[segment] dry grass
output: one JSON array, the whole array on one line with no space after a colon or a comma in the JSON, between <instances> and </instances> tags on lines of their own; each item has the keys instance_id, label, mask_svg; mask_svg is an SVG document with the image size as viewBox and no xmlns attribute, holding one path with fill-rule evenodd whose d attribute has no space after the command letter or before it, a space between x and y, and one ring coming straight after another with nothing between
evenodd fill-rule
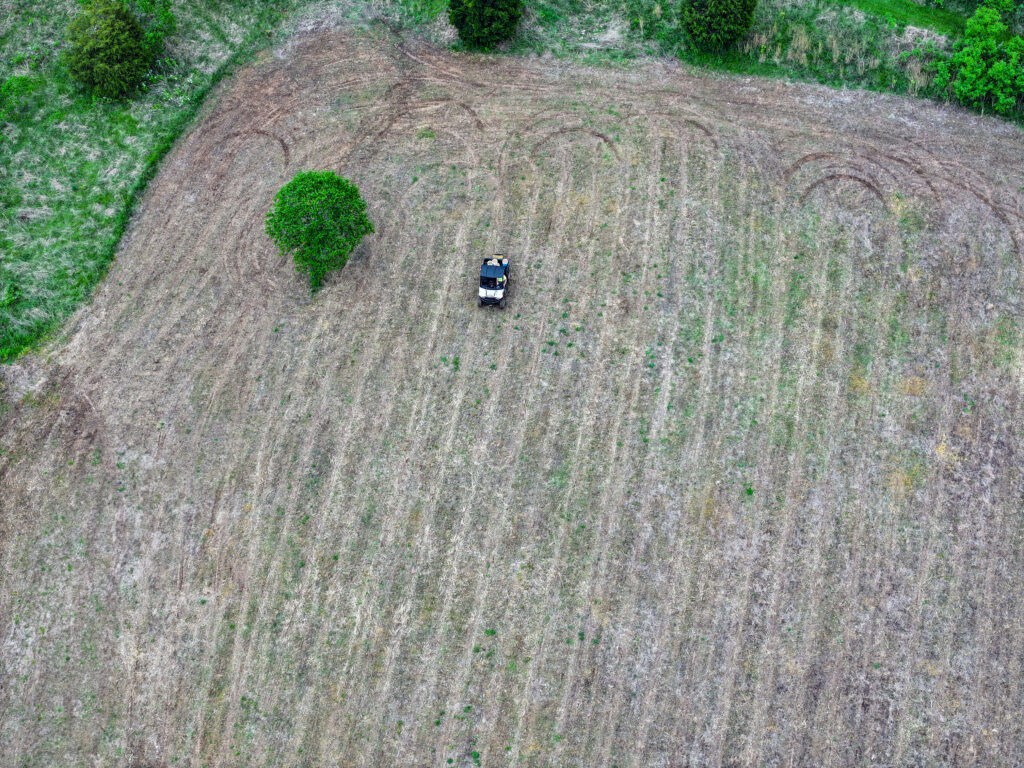
<instances>
[{"instance_id":1,"label":"dry grass","mask_svg":"<svg viewBox=\"0 0 1024 768\"><path fill-rule=\"evenodd\" d=\"M0 614L7 622L0 658L0 764L7 766L482 765L552 766L813 765L1008 765L1022 762L1022 528L1020 318L1024 144L1010 126L925 103L762 81L694 77L655 63L630 72L448 54L379 32L312 34L269 56L216 95L203 122L180 143L151 187L110 274L59 345L3 369L7 412L0 416ZM378 231L316 299L263 235L262 219L276 189L299 168L334 168L357 181ZM477 257L498 249L514 258L513 300L504 314L474 307ZM909 222L893 199L922 214Z\"/></svg>"}]
</instances>

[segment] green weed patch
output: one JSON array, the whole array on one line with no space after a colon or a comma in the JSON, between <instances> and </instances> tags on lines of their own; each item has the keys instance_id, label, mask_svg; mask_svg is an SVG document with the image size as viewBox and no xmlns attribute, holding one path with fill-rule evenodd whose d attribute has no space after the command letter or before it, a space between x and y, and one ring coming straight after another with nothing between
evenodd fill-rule
<instances>
[{"instance_id":1,"label":"green weed patch","mask_svg":"<svg viewBox=\"0 0 1024 768\"><path fill-rule=\"evenodd\" d=\"M963 33L965 25L964 17L956 13L940 8L916 3L909 0L839 0L838 4L852 7L887 20L897 25L909 25L931 30L949 37L956 37Z\"/></svg>"},{"instance_id":2,"label":"green weed patch","mask_svg":"<svg viewBox=\"0 0 1024 768\"><path fill-rule=\"evenodd\" d=\"M88 296L111 262L135 206L177 137L191 122L209 90L247 56L264 46L299 0L273 0L254 5L243 2L204 2L174 6L180 28L161 59L147 75L137 97L116 101L91 96L74 83L61 59L65 29L79 6L75 3L48 4L24 0L16 3L0 43L0 118L3 122L0 151L0 361L6 361L39 344ZM232 34L222 31L230 23Z\"/></svg>"}]
</instances>

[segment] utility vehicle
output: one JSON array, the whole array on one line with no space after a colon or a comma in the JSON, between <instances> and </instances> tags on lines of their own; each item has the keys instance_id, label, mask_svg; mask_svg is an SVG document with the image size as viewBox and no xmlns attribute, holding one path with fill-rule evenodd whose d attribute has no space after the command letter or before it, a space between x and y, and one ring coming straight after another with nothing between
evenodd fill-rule
<instances>
[{"instance_id":1,"label":"utility vehicle","mask_svg":"<svg viewBox=\"0 0 1024 768\"><path fill-rule=\"evenodd\" d=\"M502 254L496 254L482 260L478 298L478 306L495 305L502 309L506 306L511 274L511 267L508 259Z\"/></svg>"}]
</instances>

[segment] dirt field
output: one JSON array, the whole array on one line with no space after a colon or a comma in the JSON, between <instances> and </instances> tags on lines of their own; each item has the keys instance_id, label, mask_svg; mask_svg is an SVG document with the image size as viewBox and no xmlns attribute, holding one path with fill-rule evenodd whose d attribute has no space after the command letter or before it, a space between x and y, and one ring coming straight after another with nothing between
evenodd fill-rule
<instances>
[{"instance_id":1,"label":"dirt field","mask_svg":"<svg viewBox=\"0 0 1024 768\"><path fill-rule=\"evenodd\" d=\"M454 56L384 32L334 31L301 38L237 76L171 156L149 193L101 290L47 353L3 369L5 413L0 418L0 619L0 766L635 766L1007 766L1024 764L1024 568L1023 137L1015 127L927 103L769 81L695 77L667 64L590 71L555 61ZM263 234L263 216L280 184L304 168L334 168L359 184L378 230L316 297ZM505 312L474 305L479 257L495 250L513 258L513 294Z\"/></svg>"}]
</instances>

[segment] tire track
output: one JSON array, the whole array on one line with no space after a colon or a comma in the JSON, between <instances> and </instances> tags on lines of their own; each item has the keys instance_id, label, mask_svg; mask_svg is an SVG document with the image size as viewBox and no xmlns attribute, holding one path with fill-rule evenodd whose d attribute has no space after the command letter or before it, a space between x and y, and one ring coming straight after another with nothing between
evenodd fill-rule
<instances>
[{"instance_id":1,"label":"tire track","mask_svg":"<svg viewBox=\"0 0 1024 768\"><path fill-rule=\"evenodd\" d=\"M455 569L449 568L452 578L444 581L444 598L441 616L448 616L451 610L454 597ZM567 169L562 169L556 189L554 200L563 200L571 187ZM524 378L532 381L537 374L542 347L538 344L531 358L530 369ZM544 264L562 250L557 244L562 243L562 238L558 237L555 247L548 246L541 249L540 258ZM449 699L453 687L449 686L447 694L440 693L436 674L429 685L423 687L435 692L433 698L438 698L444 701ZM456 542L465 540L468 516L464 514L460 520L459 531L456 535ZM485 545L489 551L494 552L495 538L493 533L489 533ZM528 420L523 420L518 445L522 446L528 424ZM470 499L474 498L479 491L476 485L472 485L469 495ZM486 527L489 532L497 530L498 526L491 524L489 519ZM539 325L531 336L535 338L540 335L542 329ZM566 231L564 220L557 230L559 233ZM480 618L479 612L473 612L474 621L478 622ZM437 637L429 645L438 646ZM435 744L441 746L443 742L435 739ZM536 388L530 395L537 396ZM447 727L441 734L447 736ZM455 546L453 550L458 551L461 547ZM532 252L533 248L527 248L526 252ZM529 293L523 300L529 301ZM563 376L559 375L558 382L562 381ZM532 230L528 230L530 235L532 243ZM470 632L468 637L472 638L474 632ZM424 707L420 706L416 710L422 711ZM477 629L476 624L472 624L473 630ZM481 460L483 456L478 456L477 461ZM497 406L497 400L493 400L494 405ZM433 662L427 665L433 667ZM538 197L535 204L540 202ZM450 710L450 704L446 709Z\"/></svg>"},{"instance_id":2,"label":"tire track","mask_svg":"<svg viewBox=\"0 0 1024 768\"><path fill-rule=\"evenodd\" d=\"M633 469L624 462L618 461L618 448L622 442L619 438L628 414L636 414L641 395L642 377L631 373L642 366L635 346L624 363L626 370L624 381L633 381L626 408L617 412L611 434L614 444L609 453L609 465L615 468L610 474L610 482L601 488L598 507L607 511L597 526L598 534L604 542L588 577L583 581L583 585L590 585L589 593L584 605L609 605L607 573L611 542L614 538L610 519L614 512L624 507L628 492L625 486ZM658 219L656 211L654 191L661 175L661 145L658 146L659 153L650 167L657 173L649 174L647 202L644 222L652 222L644 231L644 242L638 249L640 254L645 254L649 246L652 226L656 228ZM644 287L648 284L649 259L643 256L639 286ZM635 337L642 313L638 312L629 332L625 334L627 339ZM591 712L581 718L582 721L592 721L594 700L591 706ZM601 733L608 733L607 717ZM560 717L561 723L567 715L564 708ZM619 195L629 198L624 189ZM607 763L607 753L601 759ZM603 631L604 627L597 631L588 626L594 632ZM597 598L591 596L595 593L600 594Z\"/></svg>"},{"instance_id":3,"label":"tire track","mask_svg":"<svg viewBox=\"0 0 1024 768\"><path fill-rule=\"evenodd\" d=\"M565 483L565 491L561 494L562 500L557 506L563 516L574 497L580 479L581 465L579 461L584 441L589 435L597 416L594 410L586 410L582 424L577 428L575 443L570 464L572 468ZM478 637L484 610L490 591L490 584L485 582L485 570L478 579L474 594L482 596L475 602L469 638ZM550 557L551 564L542 594L552 594L551 583L554 573L561 567L561 552L564 546L567 526L562 523L553 553ZM614 276L610 269L603 280L593 283L590 293L574 297L574 302L585 306L592 303L590 295L602 295ZM470 673L474 646L470 643L465 650L461 667L465 672L451 689L460 690L467 685L466 680ZM589 199L594 205L598 199L598 187L599 167L595 165L587 190ZM563 361L559 367L554 392L563 391L563 382L571 376L571 365ZM591 377L582 403L595 403L600 380L596 377ZM556 252L566 252L568 244L564 233L571 231L568 221L562 220L555 230L561 234ZM609 333L607 325L601 333L597 343L597 359L603 358L601 351L606 348ZM496 554L501 538L496 536L489 542L487 562L491 562ZM596 244L592 244L583 263L594 263ZM449 741L450 728L445 728L438 743L445 743ZM555 198L562 201L569 197L567 189ZM525 691L529 692L533 674L527 676ZM580 215L587 219L593 218L587 208ZM506 508L506 514L500 515L501 519L508 520L510 510ZM502 530L504 536L509 537L510 530ZM551 472L559 469L552 464ZM494 530L496 526L489 526L487 530ZM538 346L537 359L542 348ZM530 669L536 669L539 664Z\"/></svg>"},{"instance_id":4,"label":"tire track","mask_svg":"<svg viewBox=\"0 0 1024 768\"><path fill-rule=\"evenodd\" d=\"M372 488L377 484L372 476L373 468L371 457L381 454L381 450L371 450L364 432L384 438L388 435L379 432L379 425L391 423L395 419L392 415L400 400L398 396L405 384L405 378L389 374L390 360L401 359L401 351L413 349L414 337L410 334L395 334L383 323L376 323L375 335L367 348L373 350L381 348L384 337L399 339L399 345L382 357L380 373L367 379L388 382L388 388L379 399L385 404L384 411L370 414L361 431L349 430L342 452L337 450L337 455L344 456L355 446L359 446L361 454L365 457L360 470L345 481L342 476L353 471L347 462L339 461L334 466L326 486L327 503L332 505L343 488ZM357 612L357 622L347 647L345 665L350 665L359 638L365 637L364 610ZM401 266L382 284L388 286L399 284L399 276L410 271L410 265L416 264L416 252L411 252L403 260L396 260ZM415 424L427 408L426 401L433 394L429 388L425 388L409 416L407 424ZM358 502L353 498L352 512L346 520L346 530L351 534L355 526ZM365 604L370 603L370 587L366 586L362 593L352 593L352 600ZM457 268L457 262L453 260L440 293L443 297L450 289L452 272ZM330 612L337 613L342 595L336 593L327 603ZM406 207L400 204L393 208L396 224L406 216ZM432 321L435 331L443 310L443 302L438 302ZM321 525L313 539L322 539L326 533L324 527L330 521L323 515ZM381 531L379 540L386 543L394 533L392 525L386 530ZM464 221L456 226L456 240L463 236L466 226ZM357 551L350 567L355 568L360 563L361 553ZM324 629L320 630L315 641L319 644L323 641ZM357 402L361 402L363 394L362 388L357 395ZM377 554L370 563L381 563ZM423 367L427 364L427 357L423 355ZM329 554L325 553L319 559L326 560ZM377 552L384 552L384 546L379 546ZM412 193L407 189L404 197Z\"/></svg>"},{"instance_id":5,"label":"tire track","mask_svg":"<svg viewBox=\"0 0 1024 768\"><path fill-rule=\"evenodd\" d=\"M663 180L672 173L664 168L665 141L660 146L661 152L648 173L650 179L648 217L649 226L645 230L645 251L650 249L651 242L666 242L669 246L661 252L663 259L667 251L676 252L678 227L670 219L662 223L654 202L657 197L658 179ZM663 368L656 391L659 395L649 430L651 443L657 446L669 409L669 401L673 377L673 355L663 355L661 360ZM571 666L558 712L556 732L565 734L570 700L573 694L580 695L574 684L584 659L582 651L577 657L577 662ZM680 156L680 165L683 170L674 174L681 185L678 210L685 216L686 187L685 164L687 144L677 136L672 136L676 144L672 147ZM645 462L642 500L637 504L641 510L653 507L652 498L654 494L646 490L657 484L651 482L654 472L654 462L649 459ZM666 316L664 312L659 319L657 331L655 337L659 344L665 337ZM555 752L555 760L563 759L565 741L561 741ZM677 339L681 317L676 313L675 326L671 339ZM631 560L635 564L640 549L638 544ZM649 233L653 230L657 233L653 238ZM666 232L657 232L663 226ZM670 345L665 351L673 352ZM671 300L664 303L671 305ZM685 253L685 237L683 248Z\"/></svg>"},{"instance_id":6,"label":"tire track","mask_svg":"<svg viewBox=\"0 0 1024 768\"><path fill-rule=\"evenodd\" d=\"M281 425L293 424L301 412L312 412L310 400L290 400L280 424L268 423L257 456L256 466L266 465L264 472L257 472L256 477L270 478L284 473L280 470L273 471L273 454L267 455L272 446L281 442L282 434L273 430ZM288 516L273 555L263 585L257 611L258 626L269 625L270 600L272 592L269 586L280 581L285 559L281 553L292 531L292 517ZM257 674L253 662L253 655L260 639L259 633L253 633L252 640L247 644L243 656L236 654L232 663L232 680L237 681L232 692L232 703L224 722L231 722L239 716L238 708L242 693L241 683ZM304 353L304 360L297 370L310 371L312 358L318 353L318 338L314 337L307 343ZM268 506L295 508L300 490L296 489L294 493L282 498L275 496ZM387 283L392 284L407 262L407 260L393 259ZM368 371L362 378L355 395L356 403L361 401L371 375ZM304 440L302 467L308 465L315 440ZM378 349L386 326L378 322L370 349ZM249 551L254 556L262 537L255 534ZM257 480L254 496L258 499L265 497ZM396 218L403 207L400 203L392 209ZM284 451L279 454L279 462L284 460ZM403 199L408 197L410 191L406 190ZM330 490L334 489L333 481Z\"/></svg>"},{"instance_id":7,"label":"tire track","mask_svg":"<svg viewBox=\"0 0 1024 768\"><path fill-rule=\"evenodd\" d=\"M398 395L400 390L404 385L404 380L399 376L386 377L392 384L387 394L382 397L382 401L389 404L385 413L379 415L380 422L391 423L393 419L392 414L399 400ZM411 426L421 422L427 409L426 402L431 392L424 388L418 403L412 408L407 424ZM343 463L338 463L328 482L327 500L333 499L340 481ZM355 435L355 430L347 430L341 448L336 450L337 455L345 457L350 449ZM316 541L324 541L328 515L321 515L319 524L312 538ZM302 743L306 735L307 726L300 719L293 742L296 746ZM324 644L328 624L324 624L316 634L315 640L311 645L321 648ZM333 601L325 593L325 588L321 587L321 599L309 598L307 604L319 603L334 607ZM305 718L310 719L315 704L311 696L307 695L304 700L308 705L302 710ZM370 484L364 474L350 482L353 487L365 487ZM405 335L401 349L392 350L393 355L410 347L412 340L411 335ZM330 679L330 673L325 660L322 670L322 679ZM441 312L439 308L434 314L433 325L435 332ZM421 377L425 374L428 357L423 357L421 368ZM318 554L317 561L326 561L328 557L327 553ZM361 390L354 411L359 409L363 388ZM361 601L365 603L370 602L365 592ZM316 578L309 578L308 583L312 584L316 582ZM318 711L315 716L321 717L324 712ZM380 336L370 347L375 348ZM408 426L403 434L412 431ZM382 338L384 324L380 324ZM455 240L459 241L460 235L456 234ZM435 235L435 243L440 235ZM320 412L324 410L321 405ZM432 333L431 338L436 336Z\"/></svg>"},{"instance_id":8,"label":"tire track","mask_svg":"<svg viewBox=\"0 0 1024 768\"><path fill-rule=\"evenodd\" d=\"M817 751L824 754L824 764L834 765L837 758L840 765L845 764L852 756L837 756L834 751L835 745L845 733L841 730L842 712L838 709L842 704L842 697L845 692L840 675L843 668L863 669L863 658L858 661L851 658L843 658L841 662L833 664L827 679L821 687L827 697L816 705L814 720L823 724L820 728L811 727L820 734ZM838 604L846 607L848 614L861 604L858 598L864 588L855 574L862 573L878 574L878 563L868 568L862 560L868 553L860 548L852 558L845 563L845 577L837 579L841 591L846 593L837 599ZM873 331L865 336L873 341L881 337L884 320L891 310L893 298L890 291L883 291L881 295L882 306L875 311ZM854 640L860 633L850 625L851 619L847 616L840 616L844 651L851 656L853 652L846 640ZM869 539L867 532L872 521L867 514L859 517L852 541L863 542ZM863 454L853 475L858 478L871 477L871 470L867 465L867 456ZM866 418L877 421L880 412L878 401L874 398ZM864 419L865 414L857 414L855 418ZM887 248L892 248L891 243L887 242Z\"/></svg>"},{"instance_id":9,"label":"tire track","mask_svg":"<svg viewBox=\"0 0 1024 768\"><path fill-rule=\"evenodd\" d=\"M408 421L408 426L403 434L412 431L412 425L423 423L425 415L428 411L427 400L433 393L428 389L424 389L417 405L412 408ZM433 313L430 332L427 338L438 338L438 326L443 312L444 302L436 302L438 308ZM451 259L445 286L441 293L442 299L450 293L453 274L458 267L460 262L456 259ZM392 391L382 399L391 406L396 402L399 389L402 381L401 377L392 377ZM462 219L456 229L455 243L465 242L468 222ZM431 357L423 355L418 378L425 379ZM329 497L333 497L338 481L339 470L335 469L329 484ZM412 452L414 456L423 452L425 437L421 437L416 444L420 447ZM381 420L385 423L392 421L388 415ZM387 536L394 536L394 528L390 528ZM402 476L398 475L395 481L395 489ZM370 347L376 347L376 341ZM408 339L407 335L399 338ZM346 451L340 451L342 456ZM322 634L317 643L322 640ZM426 249L432 252L433 248Z\"/></svg>"},{"instance_id":10,"label":"tire track","mask_svg":"<svg viewBox=\"0 0 1024 768\"><path fill-rule=\"evenodd\" d=\"M769 660L778 657L782 650L781 615L785 609L781 605L786 589L787 569L785 562L794 560L792 550L811 552L811 560L804 570L813 585L811 603L803 622L813 627L820 622L812 620L820 615L823 598L827 589L824 578L822 534L811 531L815 544L793 545L793 539L802 540L793 530L796 520L787 518L791 524L785 527L771 558L771 564L765 571L775 577L771 588L765 625L771 634L760 644L759 661L751 665L757 669L770 669L772 673L760 675L753 696L758 701L770 700L772 690L778 690L780 674L777 662L773 668ZM814 326L818 329L810 347L812 358L822 359L817 353L822 347L825 313L836 307L833 300L850 295L853 272L851 268L846 273L844 283L831 291L826 279L820 304L822 314L815 317ZM826 467L838 450L837 435L843 434L838 428L845 379L836 376L834 390L825 399L831 403L825 419L828 444L824 451ZM764 741L757 740L757 734L768 733L769 720L775 720L766 706L757 712L740 760L757 765L771 759L763 754ZM850 331L847 323L838 327L835 337L839 342L834 352L836 359L846 359L844 341ZM806 632L798 659L812 656L812 633ZM802 506L797 498L788 496L785 505L791 507ZM828 264L827 250L818 254ZM840 304L840 316L845 316L847 310ZM782 335L780 326L775 334Z\"/></svg>"}]
</instances>

